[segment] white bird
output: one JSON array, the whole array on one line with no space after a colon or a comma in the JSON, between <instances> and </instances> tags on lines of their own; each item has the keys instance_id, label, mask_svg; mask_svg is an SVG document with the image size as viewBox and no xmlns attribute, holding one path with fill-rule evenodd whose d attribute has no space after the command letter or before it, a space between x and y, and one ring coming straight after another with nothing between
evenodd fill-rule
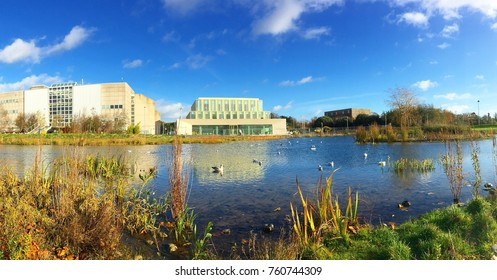
<instances>
[{"instance_id":1,"label":"white bird","mask_svg":"<svg viewBox=\"0 0 497 280\"><path fill-rule=\"evenodd\" d=\"M323 171L323 167L320 165L318 165L318 169L319 171Z\"/></svg>"},{"instance_id":2,"label":"white bird","mask_svg":"<svg viewBox=\"0 0 497 280\"><path fill-rule=\"evenodd\" d=\"M368 154L366 153L364 153L364 158L367 158Z\"/></svg>"},{"instance_id":3,"label":"white bird","mask_svg":"<svg viewBox=\"0 0 497 280\"><path fill-rule=\"evenodd\" d=\"M222 163L219 167L215 166L211 167L215 170L212 171L215 173L223 173L223 165Z\"/></svg>"},{"instance_id":4,"label":"white bird","mask_svg":"<svg viewBox=\"0 0 497 280\"><path fill-rule=\"evenodd\" d=\"M334 167L334 162L332 161L328 164L332 167Z\"/></svg>"},{"instance_id":5,"label":"white bird","mask_svg":"<svg viewBox=\"0 0 497 280\"><path fill-rule=\"evenodd\" d=\"M378 164L383 167L384 166L386 166L386 162L384 161L379 161Z\"/></svg>"}]
</instances>

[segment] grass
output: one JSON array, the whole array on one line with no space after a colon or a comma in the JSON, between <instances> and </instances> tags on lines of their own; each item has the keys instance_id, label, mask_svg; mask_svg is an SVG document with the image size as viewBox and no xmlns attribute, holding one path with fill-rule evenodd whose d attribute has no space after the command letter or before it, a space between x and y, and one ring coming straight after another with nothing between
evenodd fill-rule
<instances>
[{"instance_id":1,"label":"grass","mask_svg":"<svg viewBox=\"0 0 497 280\"><path fill-rule=\"evenodd\" d=\"M435 167L433 159L426 159L420 160L416 159L400 158L399 160L395 160L392 164L393 172L398 173L415 172L424 173L434 171Z\"/></svg>"},{"instance_id":2,"label":"grass","mask_svg":"<svg viewBox=\"0 0 497 280\"><path fill-rule=\"evenodd\" d=\"M173 135L146 135L142 134L138 135L126 134L107 134L85 133L53 133L49 134L0 134L0 145L52 145L75 146L97 146L120 145L146 145L173 144L174 140L177 137ZM184 144L200 143L205 144L213 144L237 141L268 140L287 138L288 136L269 135L257 136L220 136L212 135L210 136L179 136Z\"/></svg>"}]
</instances>

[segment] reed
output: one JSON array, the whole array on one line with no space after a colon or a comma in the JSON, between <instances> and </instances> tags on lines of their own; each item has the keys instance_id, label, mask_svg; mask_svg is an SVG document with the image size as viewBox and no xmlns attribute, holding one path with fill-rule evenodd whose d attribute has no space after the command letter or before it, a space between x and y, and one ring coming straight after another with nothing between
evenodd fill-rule
<instances>
[{"instance_id":1,"label":"reed","mask_svg":"<svg viewBox=\"0 0 497 280\"><path fill-rule=\"evenodd\" d=\"M313 205L307 197L305 199L297 179L297 192L299 196L302 209L301 214L298 208L291 203L290 206L292 217L294 234L303 248L310 246L323 252L327 251L325 247L320 246L325 236L330 234L349 243L350 232L355 232L358 225L357 211L358 209L358 193L353 195L349 186L347 197L344 213L339 202L338 196L334 195L331 188L333 174L338 170L335 170L326 180L324 187L320 178L317 188L317 198Z\"/></svg>"},{"instance_id":2,"label":"reed","mask_svg":"<svg viewBox=\"0 0 497 280\"><path fill-rule=\"evenodd\" d=\"M401 158L399 159L394 161L392 164L393 171L398 174L400 173L413 172L425 173L428 172L435 170L435 165L433 159L425 159L421 160L415 159Z\"/></svg>"},{"instance_id":3,"label":"reed","mask_svg":"<svg viewBox=\"0 0 497 280\"><path fill-rule=\"evenodd\" d=\"M461 142L457 140L455 141L445 141L445 145L446 151L445 155L440 155L440 161L444 169L444 171L448 179L451 192L453 196L453 200L454 204L459 203L462 187L464 186L464 181L465 175L463 172L463 154ZM455 145L455 151L453 150Z\"/></svg>"}]
</instances>

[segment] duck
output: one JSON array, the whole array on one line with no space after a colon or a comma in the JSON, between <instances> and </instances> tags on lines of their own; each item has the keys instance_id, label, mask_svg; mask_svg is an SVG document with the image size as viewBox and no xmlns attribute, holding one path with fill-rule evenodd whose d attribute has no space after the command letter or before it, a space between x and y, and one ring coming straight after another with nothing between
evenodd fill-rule
<instances>
[{"instance_id":1,"label":"duck","mask_svg":"<svg viewBox=\"0 0 497 280\"><path fill-rule=\"evenodd\" d=\"M222 163L219 167L215 166L211 167L213 168L213 172L216 173L223 173L223 165Z\"/></svg>"},{"instance_id":2,"label":"duck","mask_svg":"<svg viewBox=\"0 0 497 280\"><path fill-rule=\"evenodd\" d=\"M318 169L319 171L323 171L323 167L320 165L318 165Z\"/></svg>"},{"instance_id":3,"label":"duck","mask_svg":"<svg viewBox=\"0 0 497 280\"><path fill-rule=\"evenodd\" d=\"M367 158L369 156L367 155L369 154L365 153L363 154L364 158Z\"/></svg>"}]
</instances>

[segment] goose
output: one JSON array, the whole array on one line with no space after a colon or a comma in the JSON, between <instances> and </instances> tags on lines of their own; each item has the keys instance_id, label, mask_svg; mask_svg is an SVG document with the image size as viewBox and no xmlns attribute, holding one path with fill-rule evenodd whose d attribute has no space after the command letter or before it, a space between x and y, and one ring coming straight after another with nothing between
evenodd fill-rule
<instances>
[{"instance_id":1,"label":"goose","mask_svg":"<svg viewBox=\"0 0 497 280\"><path fill-rule=\"evenodd\" d=\"M334 167L334 162L332 161L328 164L332 167Z\"/></svg>"},{"instance_id":2,"label":"goose","mask_svg":"<svg viewBox=\"0 0 497 280\"><path fill-rule=\"evenodd\" d=\"M368 156L368 154L366 153L364 153L364 158L367 158Z\"/></svg>"},{"instance_id":3,"label":"goose","mask_svg":"<svg viewBox=\"0 0 497 280\"><path fill-rule=\"evenodd\" d=\"M213 168L213 172L216 173L223 173L223 165L222 163L219 167L215 166L211 167Z\"/></svg>"},{"instance_id":4,"label":"goose","mask_svg":"<svg viewBox=\"0 0 497 280\"><path fill-rule=\"evenodd\" d=\"M386 162L384 161L379 161L378 164L383 167L384 166L386 166Z\"/></svg>"},{"instance_id":5,"label":"goose","mask_svg":"<svg viewBox=\"0 0 497 280\"><path fill-rule=\"evenodd\" d=\"M318 165L318 169L319 171L323 171L323 167L320 165Z\"/></svg>"}]
</instances>

